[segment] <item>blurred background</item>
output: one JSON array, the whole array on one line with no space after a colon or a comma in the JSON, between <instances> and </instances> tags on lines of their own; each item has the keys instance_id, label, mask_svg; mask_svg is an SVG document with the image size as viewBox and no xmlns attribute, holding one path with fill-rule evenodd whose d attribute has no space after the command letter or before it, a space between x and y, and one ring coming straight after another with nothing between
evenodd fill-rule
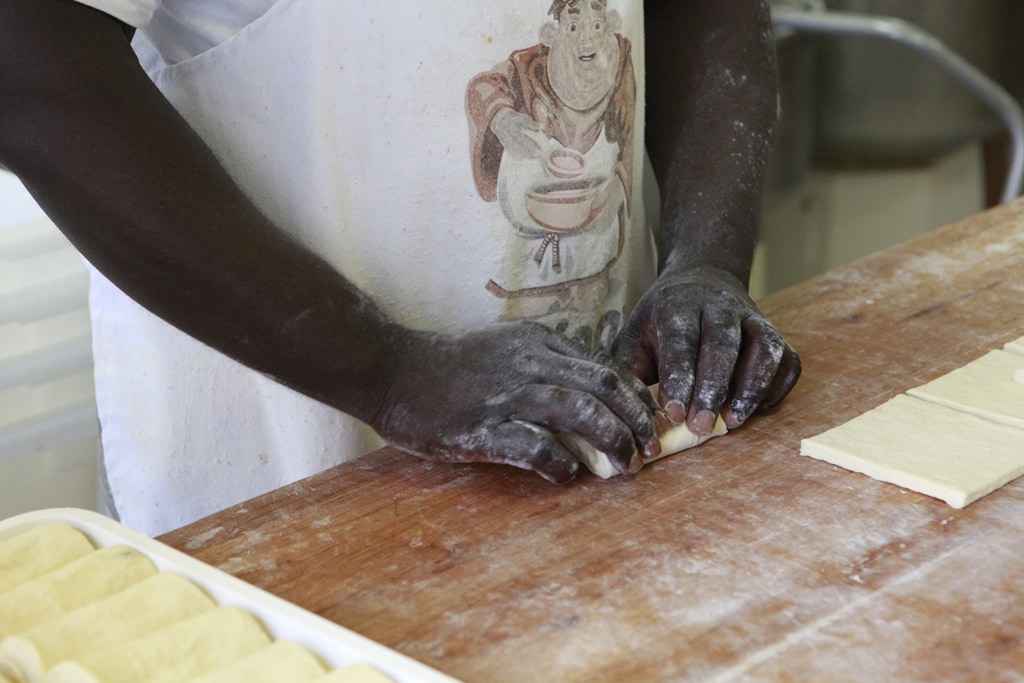
<instances>
[{"instance_id":1,"label":"blurred background","mask_svg":"<svg viewBox=\"0 0 1024 683\"><path fill-rule=\"evenodd\" d=\"M857 35L832 35L777 25L781 123L768 178L764 222L750 289L756 298L982 210L1000 201L1010 156L1007 126L985 104L941 69L898 41ZM63 506L95 508L98 430L93 393L87 301L88 276L84 263L10 173L0 170L0 519L30 509ZM1016 46L1024 32L1024 4L1019 0L772 0L773 11L828 16L843 13L899 18L939 39L948 50L969 62L1018 102L1024 99L1024 51Z\"/></svg>"}]
</instances>

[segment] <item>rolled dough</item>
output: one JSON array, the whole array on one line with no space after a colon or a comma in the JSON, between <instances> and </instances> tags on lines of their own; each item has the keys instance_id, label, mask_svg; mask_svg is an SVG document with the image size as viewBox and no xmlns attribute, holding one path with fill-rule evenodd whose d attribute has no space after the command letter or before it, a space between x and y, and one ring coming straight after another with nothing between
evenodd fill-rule
<instances>
[{"instance_id":1,"label":"rolled dough","mask_svg":"<svg viewBox=\"0 0 1024 683\"><path fill-rule=\"evenodd\" d=\"M209 671L196 677L187 679L187 683L309 683L326 673L326 668L311 652L299 644L286 640L278 640L269 646L226 665Z\"/></svg>"},{"instance_id":2,"label":"rolled dough","mask_svg":"<svg viewBox=\"0 0 1024 683\"><path fill-rule=\"evenodd\" d=\"M943 500L954 508L961 508L1024 474L1024 429L998 423L911 396L898 395L886 403L826 432L802 441L799 453Z\"/></svg>"},{"instance_id":3,"label":"rolled dough","mask_svg":"<svg viewBox=\"0 0 1024 683\"><path fill-rule=\"evenodd\" d=\"M1004 345L1004 349L1011 352L1019 354L1024 355L1024 336L1010 342Z\"/></svg>"},{"instance_id":4,"label":"rolled dough","mask_svg":"<svg viewBox=\"0 0 1024 683\"><path fill-rule=\"evenodd\" d=\"M0 642L0 673L21 683L42 683L48 670L58 662L79 657L107 644L124 642L213 608L213 600L190 581L170 572L160 572L113 595L70 612L55 620L46 622Z\"/></svg>"},{"instance_id":5,"label":"rolled dough","mask_svg":"<svg viewBox=\"0 0 1024 683\"><path fill-rule=\"evenodd\" d=\"M325 675L314 680L313 683L395 683L393 679L368 664L362 663L357 663L342 668L336 669Z\"/></svg>"},{"instance_id":6,"label":"rolled dough","mask_svg":"<svg viewBox=\"0 0 1024 683\"><path fill-rule=\"evenodd\" d=\"M1004 350L993 350L983 356L924 385L906 391L909 395L1008 425L1024 428L1024 386L1014 381L1016 371L1024 365L1023 356Z\"/></svg>"},{"instance_id":7,"label":"rolled dough","mask_svg":"<svg viewBox=\"0 0 1024 683\"><path fill-rule=\"evenodd\" d=\"M728 429L719 415L711 434L699 436L688 429L685 423L671 428L660 437L661 453L658 457L647 460L644 464L666 457L701 444L714 437L726 434ZM607 454L598 450L576 433L561 433L559 438L587 467L594 474L605 479L621 474L612 464ZM658 398L658 385L654 385L649 388L654 398Z\"/></svg>"},{"instance_id":8,"label":"rolled dough","mask_svg":"<svg viewBox=\"0 0 1024 683\"><path fill-rule=\"evenodd\" d=\"M232 662L269 646L271 638L256 618L239 607L221 606L169 625L158 630L122 643L114 643L81 655L75 660L56 665L48 674L47 683L143 683L159 681L163 683L179 682Z\"/></svg>"},{"instance_id":9,"label":"rolled dough","mask_svg":"<svg viewBox=\"0 0 1024 683\"><path fill-rule=\"evenodd\" d=\"M0 539L0 592L6 591L13 587L47 573L94 551L95 547L83 533L64 522L51 522L31 527L14 535Z\"/></svg>"},{"instance_id":10,"label":"rolled dough","mask_svg":"<svg viewBox=\"0 0 1024 683\"><path fill-rule=\"evenodd\" d=\"M154 564L140 552L125 546L110 546L90 553L53 571L19 585L0 595L0 639L12 635L61 616L78 608L114 594L156 573Z\"/></svg>"}]
</instances>

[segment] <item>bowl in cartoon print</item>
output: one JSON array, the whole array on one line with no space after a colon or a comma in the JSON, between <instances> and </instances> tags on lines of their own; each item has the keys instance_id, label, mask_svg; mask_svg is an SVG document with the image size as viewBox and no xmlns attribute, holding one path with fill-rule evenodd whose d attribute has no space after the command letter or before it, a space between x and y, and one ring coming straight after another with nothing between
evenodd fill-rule
<instances>
[{"instance_id":1,"label":"bowl in cartoon print","mask_svg":"<svg viewBox=\"0 0 1024 683\"><path fill-rule=\"evenodd\" d=\"M534 186L526 192L525 202L527 211L533 221L541 227L554 232L575 232L587 228L601 212L607 203L609 191L609 177L604 175L573 179L542 182Z\"/></svg>"},{"instance_id":2,"label":"bowl in cartoon print","mask_svg":"<svg viewBox=\"0 0 1024 683\"><path fill-rule=\"evenodd\" d=\"M569 149L560 147L551 151L544 162L548 173L557 178L567 179L579 177L584 172L585 162L583 155Z\"/></svg>"}]
</instances>

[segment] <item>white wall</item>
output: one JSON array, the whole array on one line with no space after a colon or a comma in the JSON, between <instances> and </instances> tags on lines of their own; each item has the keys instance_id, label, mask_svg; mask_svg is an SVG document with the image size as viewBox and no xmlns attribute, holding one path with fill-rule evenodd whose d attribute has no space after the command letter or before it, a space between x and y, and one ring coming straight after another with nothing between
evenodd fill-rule
<instances>
[{"instance_id":1,"label":"white wall","mask_svg":"<svg viewBox=\"0 0 1024 683\"><path fill-rule=\"evenodd\" d=\"M95 509L98 434L92 374L91 343L87 303L88 277L84 261L44 214L12 174L0 170L0 518L35 509L66 506Z\"/></svg>"}]
</instances>

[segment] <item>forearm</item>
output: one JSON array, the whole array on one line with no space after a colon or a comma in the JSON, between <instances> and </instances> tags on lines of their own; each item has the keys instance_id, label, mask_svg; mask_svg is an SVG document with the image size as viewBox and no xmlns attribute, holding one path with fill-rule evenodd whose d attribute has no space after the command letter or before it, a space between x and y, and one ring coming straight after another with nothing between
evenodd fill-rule
<instances>
[{"instance_id":1,"label":"forearm","mask_svg":"<svg viewBox=\"0 0 1024 683\"><path fill-rule=\"evenodd\" d=\"M661 0L646 4L647 58L647 145L662 194L662 212L659 239L660 270L708 266L724 269L747 284L760 218L764 175L771 149L777 113L777 83L769 11L763 0Z\"/></svg>"},{"instance_id":2,"label":"forearm","mask_svg":"<svg viewBox=\"0 0 1024 683\"><path fill-rule=\"evenodd\" d=\"M133 299L192 336L288 386L366 420L373 418L388 381L387 373L406 333L386 319L370 300L318 258L288 238L253 206L202 142L140 70L122 26L101 13L65 0L11 0L0 7L0 156L0 161L16 172L40 204L87 259Z\"/></svg>"}]
</instances>

